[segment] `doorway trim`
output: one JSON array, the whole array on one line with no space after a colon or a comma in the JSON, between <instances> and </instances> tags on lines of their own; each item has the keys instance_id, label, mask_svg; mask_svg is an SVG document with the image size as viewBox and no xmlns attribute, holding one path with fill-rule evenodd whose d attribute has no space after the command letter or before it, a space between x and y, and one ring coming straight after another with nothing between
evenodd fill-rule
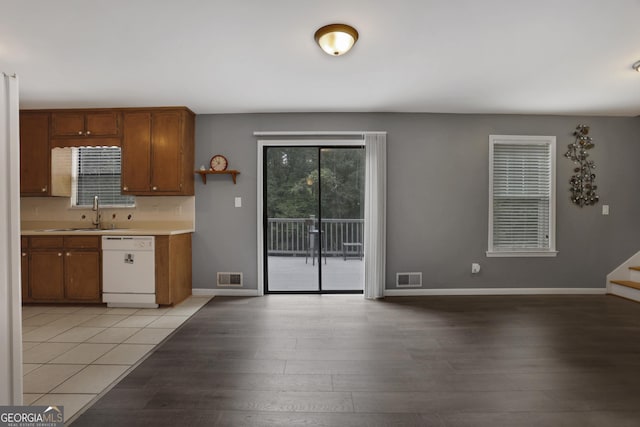
<instances>
[{"instance_id":1,"label":"doorway trim","mask_svg":"<svg viewBox=\"0 0 640 427\"><path fill-rule=\"evenodd\" d=\"M4 73L0 69L0 128L2 132L0 139L0 163L3 169L3 191L0 197L0 215L2 226L0 234L0 315L0 404L14 406L23 404L23 386L21 278L20 187L19 107L19 82L17 76Z\"/></svg>"},{"instance_id":2,"label":"doorway trim","mask_svg":"<svg viewBox=\"0 0 640 427\"><path fill-rule=\"evenodd\" d=\"M351 131L339 132L327 132L299 131L297 132L254 132L254 136L265 137L257 140L257 281L258 295L263 296L265 282L264 273L264 191L264 147L269 146L316 146L320 145L343 146L365 146L367 159L373 153L367 145L367 138L375 137L384 141L383 150L377 150L375 155L383 158L377 164L384 166L384 170L378 170L372 167L369 161L365 161L365 207L371 197L371 188L379 188L379 192L376 196L376 204L378 211L372 225L376 227L373 237L368 239L365 231L365 273L364 298L378 298L383 297L385 267L386 263L386 152L386 132L355 132ZM367 229L367 222L373 222L367 219L368 214L365 209L365 230ZM374 245L374 250L367 250L367 245ZM371 267L375 269L375 274L368 274Z\"/></svg>"}]
</instances>

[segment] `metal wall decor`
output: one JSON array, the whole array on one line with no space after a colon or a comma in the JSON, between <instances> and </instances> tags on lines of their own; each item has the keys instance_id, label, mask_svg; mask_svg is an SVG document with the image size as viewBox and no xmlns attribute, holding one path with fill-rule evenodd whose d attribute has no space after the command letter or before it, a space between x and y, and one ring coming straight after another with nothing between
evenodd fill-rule
<instances>
[{"instance_id":1,"label":"metal wall decor","mask_svg":"<svg viewBox=\"0 0 640 427\"><path fill-rule=\"evenodd\" d=\"M575 137L575 141L568 145L568 150L565 154L565 157L571 160L577 165L574 169L574 173L570 180L571 201L581 207L593 205L599 201L599 197L596 193L597 187L594 183L596 176L592 171L596 168L593 160L588 160L589 155L587 151L594 147L592 137L588 136L589 130L589 126L579 124L573 134Z\"/></svg>"}]
</instances>

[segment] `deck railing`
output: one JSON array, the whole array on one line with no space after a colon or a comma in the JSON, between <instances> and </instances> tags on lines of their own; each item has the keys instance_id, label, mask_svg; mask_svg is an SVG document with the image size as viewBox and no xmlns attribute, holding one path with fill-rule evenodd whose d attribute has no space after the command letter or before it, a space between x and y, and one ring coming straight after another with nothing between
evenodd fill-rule
<instances>
[{"instance_id":1,"label":"deck railing","mask_svg":"<svg viewBox=\"0 0 640 427\"><path fill-rule=\"evenodd\" d=\"M315 234L311 232L318 227L318 222L307 218L269 218L266 233L267 251L268 255L279 255L302 256L308 253L309 246L314 244ZM364 219L322 219L319 223L321 231L323 254L330 256L343 256L343 243L363 243L363 229Z\"/></svg>"}]
</instances>

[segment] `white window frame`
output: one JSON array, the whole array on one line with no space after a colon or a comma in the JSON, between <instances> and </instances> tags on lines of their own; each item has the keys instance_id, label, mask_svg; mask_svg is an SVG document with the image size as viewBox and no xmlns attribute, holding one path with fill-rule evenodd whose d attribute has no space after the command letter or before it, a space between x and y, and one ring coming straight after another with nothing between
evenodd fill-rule
<instances>
[{"instance_id":1,"label":"white window frame","mask_svg":"<svg viewBox=\"0 0 640 427\"><path fill-rule=\"evenodd\" d=\"M555 257L558 252L556 249L556 136L550 136L506 135L489 135L489 212L488 247L486 254L487 257ZM548 145L550 148L550 155L551 185L549 201L549 248L531 249L495 250L493 242L493 233L494 229L493 218L494 194L493 196L494 162L494 146L497 144Z\"/></svg>"}]
</instances>

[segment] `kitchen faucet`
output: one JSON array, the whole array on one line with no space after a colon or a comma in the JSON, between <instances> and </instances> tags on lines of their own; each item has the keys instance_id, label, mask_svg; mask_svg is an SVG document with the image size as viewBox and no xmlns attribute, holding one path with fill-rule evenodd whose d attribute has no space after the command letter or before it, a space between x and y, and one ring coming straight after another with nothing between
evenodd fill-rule
<instances>
[{"instance_id":1,"label":"kitchen faucet","mask_svg":"<svg viewBox=\"0 0 640 427\"><path fill-rule=\"evenodd\" d=\"M94 197L92 210L96 212L95 217L95 218L92 222L96 229L100 229L100 225L101 219L99 203L99 197L100 196L96 195Z\"/></svg>"}]
</instances>

